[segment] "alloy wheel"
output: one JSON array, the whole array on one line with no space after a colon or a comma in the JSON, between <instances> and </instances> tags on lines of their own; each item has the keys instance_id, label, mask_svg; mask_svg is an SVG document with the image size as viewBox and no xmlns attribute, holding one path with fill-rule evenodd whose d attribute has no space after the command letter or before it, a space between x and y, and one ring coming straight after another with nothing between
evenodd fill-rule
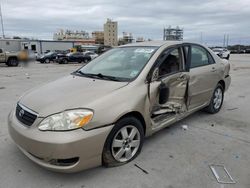
<instances>
[{"instance_id":1,"label":"alloy wheel","mask_svg":"<svg viewBox=\"0 0 250 188\"><path fill-rule=\"evenodd\" d=\"M213 101L214 107L216 110L220 108L222 103L223 97L223 93L221 88L217 88L214 94L214 97Z\"/></svg>"},{"instance_id":2,"label":"alloy wheel","mask_svg":"<svg viewBox=\"0 0 250 188\"><path fill-rule=\"evenodd\" d=\"M112 145L111 146L112 154L115 160L119 162L126 162L133 158L134 156L137 152L140 146L140 140L141 142L140 133L139 131L135 126L129 125L122 127L116 134L113 139Z\"/></svg>"}]
</instances>

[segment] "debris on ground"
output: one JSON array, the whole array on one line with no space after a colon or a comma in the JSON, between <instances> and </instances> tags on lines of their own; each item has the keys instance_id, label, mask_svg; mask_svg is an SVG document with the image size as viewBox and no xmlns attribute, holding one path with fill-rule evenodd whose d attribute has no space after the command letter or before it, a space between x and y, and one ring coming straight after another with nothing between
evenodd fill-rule
<instances>
[{"instance_id":1,"label":"debris on ground","mask_svg":"<svg viewBox=\"0 0 250 188\"><path fill-rule=\"evenodd\" d=\"M149 174L147 171L136 164L133 165L136 167L146 174Z\"/></svg>"},{"instance_id":2,"label":"debris on ground","mask_svg":"<svg viewBox=\"0 0 250 188\"><path fill-rule=\"evenodd\" d=\"M239 155L235 154L233 154L234 158L239 159L241 157Z\"/></svg>"},{"instance_id":3,"label":"debris on ground","mask_svg":"<svg viewBox=\"0 0 250 188\"><path fill-rule=\"evenodd\" d=\"M212 172L218 183L223 184L233 184L237 183L235 181L229 173L225 166L223 165L212 164L210 165L209 166Z\"/></svg>"},{"instance_id":4,"label":"debris on ground","mask_svg":"<svg viewBox=\"0 0 250 188\"><path fill-rule=\"evenodd\" d=\"M245 96L237 96L240 98L245 98Z\"/></svg>"},{"instance_id":5,"label":"debris on ground","mask_svg":"<svg viewBox=\"0 0 250 188\"><path fill-rule=\"evenodd\" d=\"M188 125L183 125L181 126L183 130L188 130Z\"/></svg>"},{"instance_id":6,"label":"debris on ground","mask_svg":"<svg viewBox=\"0 0 250 188\"><path fill-rule=\"evenodd\" d=\"M211 124L211 127L214 127L214 124Z\"/></svg>"},{"instance_id":7,"label":"debris on ground","mask_svg":"<svg viewBox=\"0 0 250 188\"><path fill-rule=\"evenodd\" d=\"M169 156L172 160L174 157L173 155L169 155Z\"/></svg>"},{"instance_id":8,"label":"debris on ground","mask_svg":"<svg viewBox=\"0 0 250 188\"><path fill-rule=\"evenodd\" d=\"M17 75L3 75L6 77L12 77Z\"/></svg>"},{"instance_id":9,"label":"debris on ground","mask_svg":"<svg viewBox=\"0 0 250 188\"><path fill-rule=\"evenodd\" d=\"M229 108L231 109L226 109L229 111L237 110L239 108Z\"/></svg>"},{"instance_id":10,"label":"debris on ground","mask_svg":"<svg viewBox=\"0 0 250 188\"><path fill-rule=\"evenodd\" d=\"M30 77L30 76L27 72L25 75L28 80Z\"/></svg>"}]
</instances>

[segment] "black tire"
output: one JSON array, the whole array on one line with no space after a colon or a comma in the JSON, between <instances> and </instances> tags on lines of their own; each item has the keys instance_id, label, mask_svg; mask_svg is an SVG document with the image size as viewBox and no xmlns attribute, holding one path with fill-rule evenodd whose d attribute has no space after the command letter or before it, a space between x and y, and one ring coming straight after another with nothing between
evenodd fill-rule
<instances>
[{"instance_id":1,"label":"black tire","mask_svg":"<svg viewBox=\"0 0 250 188\"><path fill-rule=\"evenodd\" d=\"M139 154L141 150L144 140L144 132L142 124L137 118L130 116L128 116L118 121L113 128L107 138L104 147L102 157L103 161L103 165L106 167L110 167L119 166L127 163L131 161L136 158ZM117 161L114 157L112 153L112 144L115 137L122 128L127 127L125 126L130 126L135 127L139 134L140 135L139 146L136 152L132 157L132 158L127 161L123 162Z\"/></svg>"},{"instance_id":2,"label":"black tire","mask_svg":"<svg viewBox=\"0 0 250 188\"><path fill-rule=\"evenodd\" d=\"M219 112L223 104L224 96L224 89L222 85L220 84L218 84L215 89L213 93L213 95L210 101L209 107L208 105L205 109L206 113L207 112L211 114L214 114ZM216 105L214 101L216 97L216 92L219 90L221 90L222 94L221 92L222 95L221 102L219 106L219 107Z\"/></svg>"},{"instance_id":3,"label":"black tire","mask_svg":"<svg viewBox=\"0 0 250 188\"><path fill-rule=\"evenodd\" d=\"M46 58L44 61L44 63L50 63L50 59Z\"/></svg>"},{"instance_id":4,"label":"black tire","mask_svg":"<svg viewBox=\"0 0 250 188\"><path fill-rule=\"evenodd\" d=\"M64 64L68 64L68 63L67 59L63 59L62 62Z\"/></svg>"},{"instance_id":5,"label":"black tire","mask_svg":"<svg viewBox=\"0 0 250 188\"><path fill-rule=\"evenodd\" d=\"M89 61L86 57L83 61L84 63L88 63Z\"/></svg>"},{"instance_id":6,"label":"black tire","mask_svg":"<svg viewBox=\"0 0 250 188\"><path fill-rule=\"evenodd\" d=\"M14 66L18 66L19 63L17 58L9 58L7 62L8 67L9 66L13 66L12 67Z\"/></svg>"},{"instance_id":7,"label":"black tire","mask_svg":"<svg viewBox=\"0 0 250 188\"><path fill-rule=\"evenodd\" d=\"M226 58L228 61L230 57L230 56L229 54Z\"/></svg>"}]
</instances>

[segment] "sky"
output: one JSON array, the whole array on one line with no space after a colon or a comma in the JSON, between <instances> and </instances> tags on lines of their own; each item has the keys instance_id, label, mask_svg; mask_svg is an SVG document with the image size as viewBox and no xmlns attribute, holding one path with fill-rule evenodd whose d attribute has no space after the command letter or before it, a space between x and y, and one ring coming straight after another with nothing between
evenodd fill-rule
<instances>
[{"instance_id":1,"label":"sky","mask_svg":"<svg viewBox=\"0 0 250 188\"><path fill-rule=\"evenodd\" d=\"M163 40L163 28L170 25L174 27L178 26L184 29L184 40L199 42L209 45L223 45L224 34L229 35L229 44L250 44L250 0L155 0L97 0L27 0L23 1L17 0L0 0L4 22L5 36L15 36L30 37L40 39L53 39L53 33L60 29L81 30L85 30L91 32L95 30L103 30L103 25L108 17L118 22L118 27L119 37L124 32L131 32L135 38L140 37L149 38L155 40Z\"/></svg>"}]
</instances>

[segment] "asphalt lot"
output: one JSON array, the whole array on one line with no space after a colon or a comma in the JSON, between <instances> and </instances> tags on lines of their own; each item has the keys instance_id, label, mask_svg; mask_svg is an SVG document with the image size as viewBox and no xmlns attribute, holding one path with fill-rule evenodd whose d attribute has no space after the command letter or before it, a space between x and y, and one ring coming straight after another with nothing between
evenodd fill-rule
<instances>
[{"instance_id":1,"label":"asphalt lot","mask_svg":"<svg viewBox=\"0 0 250 188\"><path fill-rule=\"evenodd\" d=\"M215 115L210 115L203 112L198 112L150 137L146 140L141 153L135 160L126 165L113 168L108 168L100 167L73 174L64 174L51 172L36 165L22 154L8 135L7 126L7 116L10 110L15 106L18 99L22 94L32 88L56 79L71 72L81 66L77 64L60 65L56 64L41 64L35 63L31 64L27 67L7 67L4 65L0 65L0 120L1 124L0 129L0 188L18 188L22 187L29 188L39 188L50 187L54 188L69 187L85 188L106 187L128 187L132 188L136 187L151 188L149 187L166 188L250 188L250 117L249 113L250 107L250 54L248 55L232 55L230 62L232 66L231 70L232 82L230 89L225 95L225 101L221 111ZM222 185L217 182L209 168L209 164L224 164L236 182L236 184L230 185ZM140 169L134 166L136 164L148 172L148 175ZM188 130L183 130L181 125L188 125Z\"/></svg>"}]
</instances>

